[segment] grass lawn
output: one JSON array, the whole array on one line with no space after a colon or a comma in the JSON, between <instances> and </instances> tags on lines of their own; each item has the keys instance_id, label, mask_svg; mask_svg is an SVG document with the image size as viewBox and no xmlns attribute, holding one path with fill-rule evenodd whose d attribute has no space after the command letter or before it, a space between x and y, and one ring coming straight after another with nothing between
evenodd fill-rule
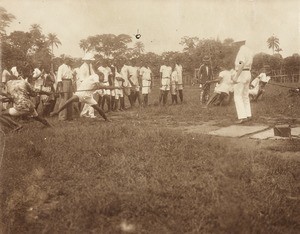
<instances>
[{"instance_id":1,"label":"grass lawn","mask_svg":"<svg viewBox=\"0 0 300 234\"><path fill-rule=\"evenodd\" d=\"M257 141L246 138L226 138L197 134L190 134L176 130L178 126L199 124L213 120L222 125L230 124L237 118L234 106L203 109L198 102L198 88L186 89L185 91L185 103L181 105L163 107L157 106L158 92L153 92L150 97L150 107L112 114L113 123L106 123L100 119L76 119L70 122L61 122L54 118L49 119L55 128L45 129L37 122L24 123L24 129L18 133L7 133L4 157L2 161L0 179L1 213L0 233L122 233L126 232L139 233L300 233L300 140L270 141ZM287 89L269 85L263 100L253 104L254 123L272 124L285 122L296 125L300 115L300 97L287 97Z\"/></svg>"}]
</instances>

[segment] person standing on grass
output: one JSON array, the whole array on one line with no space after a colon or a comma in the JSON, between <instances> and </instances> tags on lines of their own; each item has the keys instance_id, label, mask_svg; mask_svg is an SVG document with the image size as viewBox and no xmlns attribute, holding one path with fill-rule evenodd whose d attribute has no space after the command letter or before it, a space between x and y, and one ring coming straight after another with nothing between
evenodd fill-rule
<instances>
[{"instance_id":1,"label":"person standing on grass","mask_svg":"<svg viewBox=\"0 0 300 234\"><path fill-rule=\"evenodd\" d=\"M159 101L160 104L163 99L163 105L165 106L167 102L168 93L170 89L170 80L172 71L172 67L170 65L169 61L164 60L164 64L166 65L162 65L160 68L160 72L161 86L160 90L161 90Z\"/></svg>"},{"instance_id":2,"label":"person standing on grass","mask_svg":"<svg viewBox=\"0 0 300 234\"><path fill-rule=\"evenodd\" d=\"M80 66L79 75L80 78L78 86L80 86L80 82L81 83L87 78L91 75L95 74L95 72L93 68L92 62L95 61L94 55L90 53L86 53L86 54L83 58L84 63ZM96 118L95 114L94 113L94 108L87 104L84 104L83 108L80 114L81 117Z\"/></svg>"},{"instance_id":3,"label":"person standing on grass","mask_svg":"<svg viewBox=\"0 0 300 234\"><path fill-rule=\"evenodd\" d=\"M115 87L108 86L104 86L100 84L100 78L98 77L101 77L101 82L103 79L103 74L97 70L96 74L91 75L84 80L79 84L77 92L69 99L68 99L64 105L60 107L57 111L51 113L50 116L54 116L58 114L67 107L67 106L72 105L73 102L81 102L89 105L93 108L98 111L98 113L102 116L104 120L110 122L110 121L105 114L103 110L99 107L97 102L94 98L93 95L96 90L101 89L115 89Z\"/></svg>"},{"instance_id":4,"label":"person standing on grass","mask_svg":"<svg viewBox=\"0 0 300 234\"><path fill-rule=\"evenodd\" d=\"M102 86L111 86L111 82L110 80L112 75L112 71L107 60L105 60L104 62L103 60L103 65L98 67L98 71L102 73L104 78L102 82L101 83ZM107 112L110 112L111 110L111 90L109 89L103 89L105 90L100 90L100 94L98 91L99 97L100 95L98 103L100 105L104 111L105 102L107 105Z\"/></svg>"},{"instance_id":5,"label":"person standing on grass","mask_svg":"<svg viewBox=\"0 0 300 234\"><path fill-rule=\"evenodd\" d=\"M183 102L183 84L184 86L183 81L183 69L179 59L176 60L175 70L177 73L177 77L178 81L177 88L179 96L181 103Z\"/></svg>"},{"instance_id":6,"label":"person standing on grass","mask_svg":"<svg viewBox=\"0 0 300 234\"><path fill-rule=\"evenodd\" d=\"M57 85L57 91L60 92L64 92L60 94L59 104L59 108L64 105L64 104L69 97L73 90L72 91L72 86L73 74L71 66L71 59L67 57L63 59L63 64L59 66L56 79ZM68 120L72 119L72 108L69 108L69 109L65 111L60 113L59 118L59 120Z\"/></svg>"},{"instance_id":7,"label":"person standing on grass","mask_svg":"<svg viewBox=\"0 0 300 234\"><path fill-rule=\"evenodd\" d=\"M129 80L131 75L129 73L130 66L126 64L129 64L128 60L126 58L122 58L124 59L121 59L121 69L120 73L122 77L124 80L123 85L123 89L124 97L127 96L131 106L132 108L133 102L132 104L132 99L130 93L131 95L131 83ZM125 102L124 98L121 98L120 101L121 109L124 110L125 110Z\"/></svg>"},{"instance_id":8,"label":"person standing on grass","mask_svg":"<svg viewBox=\"0 0 300 234\"><path fill-rule=\"evenodd\" d=\"M1 93L1 95L5 96L11 99L13 103L13 107L10 108L2 112L2 116L24 116L31 117L35 120L40 122L46 126L49 127L51 126L46 119L40 117L35 108L35 106L30 99L30 97L32 97L38 94L38 93L41 94L50 95L51 93L36 89L26 81L22 79L18 80L12 78L12 79L7 82L6 86L7 90L6 93Z\"/></svg>"},{"instance_id":9,"label":"person standing on grass","mask_svg":"<svg viewBox=\"0 0 300 234\"><path fill-rule=\"evenodd\" d=\"M136 100L138 100L140 106L141 104L140 92L139 75L139 66L138 68L136 59L132 59L131 61L131 65L129 69L129 81L131 85L131 90L130 94L132 102L132 107L135 107Z\"/></svg>"},{"instance_id":10,"label":"person standing on grass","mask_svg":"<svg viewBox=\"0 0 300 234\"><path fill-rule=\"evenodd\" d=\"M210 85L209 81L211 81L213 77L212 69L210 63L210 57L206 56L204 56L203 60L203 64L201 65L199 69L198 76L200 84L199 86L200 88L200 100L202 104L205 104L209 99L210 89Z\"/></svg>"},{"instance_id":11,"label":"person standing on grass","mask_svg":"<svg viewBox=\"0 0 300 234\"><path fill-rule=\"evenodd\" d=\"M251 78L251 69L253 58L253 54L251 50L246 46L246 41L239 41L234 43L240 47L235 62L235 66L236 74L233 79L234 85L234 100L236 108L238 119L237 124L241 124L250 120L252 115L251 110L249 95L249 86Z\"/></svg>"},{"instance_id":12,"label":"person standing on grass","mask_svg":"<svg viewBox=\"0 0 300 234\"><path fill-rule=\"evenodd\" d=\"M170 88L171 92L172 104L178 104L177 95L178 79L178 74L176 70L176 64L174 64L174 69L171 75L170 84L171 84Z\"/></svg>"},{"instance_id":13,"label":"person standing on grass","mask_svg":"<svg viewBox=\"0 0 300 234\"><path fill-rule=\"evenodd\" d=\"M147 107L148 105L148 96L151 90L152 84L152 73L150 67L149 69L149 65L148 61L145 61L144 66L142 66L139 72L142 82L142 91L144 107Z\"/></svg>"}]
</instances>

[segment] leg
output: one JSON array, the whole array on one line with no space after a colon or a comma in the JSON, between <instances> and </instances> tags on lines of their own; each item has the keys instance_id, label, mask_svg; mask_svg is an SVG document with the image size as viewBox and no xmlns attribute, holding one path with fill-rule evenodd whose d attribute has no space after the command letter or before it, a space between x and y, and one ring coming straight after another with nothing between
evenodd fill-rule
<instances>
[{"instance_id":1,"label":"leg","mask_svg":"<svg viewBox=\"0 0 300 234\"><path fill-rule=\"evenodd\" d=\"M102 98L104 98L100 95L99 94L98 103L99 108L102 104Z\"/></svg>"},{"instance_id":2,"label":"leg","mask_svg":"<svg viewBox=\"0 0 300 234\"><path fill-rule=\"evenodd\" d=\"M125 110L125 102L124 97L120 97L120 110Z\"/></svg>"},{"instance_id":3,"label":"leg","mask_svg":"<svg viewBox=\"0 0 300 234\"><path fill-rule=\"evenodd\" d=\"M163 99L163 105L166 105L167 101L168 92L169 92L167 89L165 92L164 90Z\"/></svg>"},{"instance_id":4,"label":"leg","mask_svg":"<svg viewBox=\"0 0 300 234\"><path fill-rule=\"evenodd\" d=\"M140 91L137 91L136 93L138 100L139 106L141 106L142 102L141 98Z\"/></svg>"},{"instance_id":5,"label":"leg","mask_svg":"<svg viewBox=\"0 0 300 234\"><path fill-rule=\"evenodd\" d=\"M106 95L107 104L108 110L109 113L111 110L111 96L110 95Z\"/></svg>"},{"instance_id":6,"label":"leg","mask_svg":"<svg viewBox=\"0 0 300 234\"><path fill-rule=\"evenodd\" d=\"M23 126L14 121L10 118L8 116L2 115L0 117L0 122L6 126L6 127L13 128L11 127L15 126L14 131L21 129Z\"/></svg>"},{"instance_id":7,"label":"leg","mask_svg":"<svg viewBox=\"0 0 300 234\"><path fill-rule=\"evenodd\" d=\"M179 91L179 97L182 104L183 101L183 90L181 88Z\"/></svg>"},{"instance_id":8,"label":"leg","mask_svg":"<svg viewBox=\"0 0 300 234\"><path fill-rule=\"evenodd\" d=\"M179 104L178 103L177 95L174 95L174 98L175 104Z\"/></svg>"},{"instance_id":9,"label":"leg","mask_svg":"<svg viewBox=\"0 0 300 234\"><path fill-rule=\"evenodd\" d=\"M104 112L99 106L95 104L96 105L92 105L93 108L98 111L98 113L106 120L104 121L109 121L106 116Z\"/></svg>"},{"instance_id":10,"label":"leg","mask_svg":"<svg viewBox=\"0 0 300 234\"><path fill-rule=\"evenodd\" d=\"M73 104L71 103L75 101L79 101L79 100L78 96L75 95L73 96L65 102L65 104L60 107L56 112L53 112L49 115L52 116L57 115L59 113L70 105Z\"/></svg>"},{"instance_id":11,"label":"leg","mask_svg":"<svg viewBox=\"0 0 300 234\"><path fill-rule=\"evenodd\" d=\"M164 92L163 90L160 90L159 104L160 104L163 98Z\"/></svg>"},{"instance_id":12,"label":"leg","mask_svg":"<svg viewBox=\"0 0 300 234\"><path fill-rule=\"evenodd\" d=\"M242 96L244 89L244 84L242 83L236 83L234 87L234 100L237 113L238 119L246 119L247 117L247 116L243 100L243 96Z\"/></svg>"},{"instance_id":13,"label":"leg","mask_svg":"<svg viewBox=\"0 0 300 234\"><path fill-rule=\"evenodd\" d=\"M115 103L116 101L115 96L111 96L111 105L110 106L111 110L115 110Z\"/></svg>"},{"instance_id":14,"label":"leg","mask_svg":"<svg viewBox=\"0 0 300 234\"><path fill-rule=\"evenodd\" d=\"M250 103L249 92L249 82L245 83L244 85L242 94L243 102L246 114L246 117L250 117L252 116Z\"/></svg>"},{"instance_id":15,"label":"leg","mask_svg":"<svg viewBox=\"0 0 300 234\"><path fill-rule=\"evenodd\" d=\"M48 127L52 127L51 126L47 120L39 116L36 116L32 118L37 121L42 123L43 124Z\"/></svg>"}]
</instances>

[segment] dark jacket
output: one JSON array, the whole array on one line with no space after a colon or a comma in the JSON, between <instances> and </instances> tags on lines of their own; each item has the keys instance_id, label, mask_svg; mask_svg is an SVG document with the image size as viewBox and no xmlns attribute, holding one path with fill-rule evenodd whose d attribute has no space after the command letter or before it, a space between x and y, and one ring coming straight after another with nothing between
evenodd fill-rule
<instances>
[{"instance_id":1,"label":"dark jacket","mask_svg":"<svg viewBox=\"0 0 300 234\"><path fill-rule=\"evenodd\" d=\"M199 83L202 84L206 83L208 81L212 80L212 71L210 66L208 64L208 66L204 64L203 63L200 67L198 74ZM208 67L208 73L206 68L206 67Z\"/></svg>"}]
</instances>

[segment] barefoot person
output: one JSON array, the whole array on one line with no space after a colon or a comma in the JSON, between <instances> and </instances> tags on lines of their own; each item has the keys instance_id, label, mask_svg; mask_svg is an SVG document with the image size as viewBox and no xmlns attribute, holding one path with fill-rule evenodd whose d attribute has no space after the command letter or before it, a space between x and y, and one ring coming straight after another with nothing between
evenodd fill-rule
<instances>
[{"instance_id":1,"label":"barefoot person","mask_svg":"<svg viewBox=\"0 0 300 234\"><path fill-rule=\"evenodd\" d=\"M91 75L85 79L79 84L78 89L72 97L66 101L67 102L56 111L51 113L50 116L52 116L56 115L63 110L69 105L73 103L74 102L81 102L85 104L89 105L99 112L99 114L103 117L105 121L110 121L107 117L104 112L98 105L97 101L93 98L93 94L95 90L102 89L115 89L115 87L112 87L100 85L100 81L99 76L103 79L103 75L98 70L96 74Z\"/></svg>"}]
</instances>

